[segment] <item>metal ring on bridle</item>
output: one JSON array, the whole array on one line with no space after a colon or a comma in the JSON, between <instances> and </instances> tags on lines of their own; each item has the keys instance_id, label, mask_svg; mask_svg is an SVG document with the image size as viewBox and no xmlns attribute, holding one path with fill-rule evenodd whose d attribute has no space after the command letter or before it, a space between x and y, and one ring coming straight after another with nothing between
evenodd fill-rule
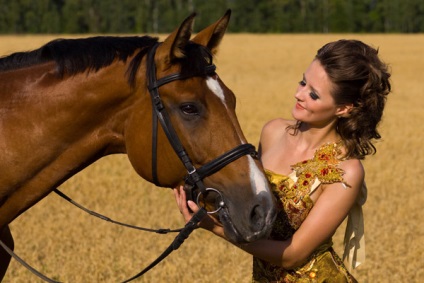
<instances>
[{"instance_id":1,"label":"metal ring on bridle","mask_svg":"<svg viewBox=\"0 0 424 283\"><path fill-rule=\"evenodd\" d=\"M223 197L220 191L217 190L213 188L206 188L206 192L212 191L218 194L220 198L220 200L218 204L218 208L212 211L208 211L207 213L209 214L213 214L219 212L225 205L225 201L224 203ZM198 193L196 200L196 204L200 205L199 204L199 200L200 196L204 193L200 192Z\"/></svg>"}]
</instances>

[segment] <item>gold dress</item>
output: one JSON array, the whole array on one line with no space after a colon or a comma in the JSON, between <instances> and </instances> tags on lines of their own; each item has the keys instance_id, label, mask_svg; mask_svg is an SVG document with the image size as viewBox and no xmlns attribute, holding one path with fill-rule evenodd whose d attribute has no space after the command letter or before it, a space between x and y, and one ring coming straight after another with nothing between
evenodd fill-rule
<instances>
[{"instance_id":1,"label":"gold dress","mask_svg":"<svg viewBox=\"0 0 424 283\"><path fill-rule=\"evenodd\" d=\"M300 226L307 216L314 204L309 195L320 185L341 182L347 190L348 188L343 179L343 170L338 167L340 152L340 143L327 143L320 147L315 153L312 159L300 162L292 166L293 172L288 176L281 175L268 170L264 170L271 184L273 193L276 198L279 212L269 239L285 241L289 239ZM253 275L252 282L258 282L262 283L275 282L357 282L348 271L340 257L332 250L332 243L331 239L315 250L304 265L292 270L287 270L254 257L253 262ZM357 227L348 229L350 235L347 235L347 254L351 253L350 249L356 245L357 250L363 233L358 233ZM362 212L359 217L362 222Z\"/></svg>"}]
</instances>

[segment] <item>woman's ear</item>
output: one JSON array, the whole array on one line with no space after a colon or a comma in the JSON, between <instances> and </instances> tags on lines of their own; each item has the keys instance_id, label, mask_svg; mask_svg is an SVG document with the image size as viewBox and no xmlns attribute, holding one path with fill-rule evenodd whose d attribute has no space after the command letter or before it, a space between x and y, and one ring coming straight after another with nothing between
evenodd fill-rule
<instances>
[{"instance_id":1,"label":"woman's ear","mask_svg":"<svg viewBox=\"0 0 424 283\"><path fill-rule=\"evenodd\" d=\"M350 112L351 112L353 108L353 104L344 104L346 105L342 105L337 108L336 115L337 117L342 118L340 117L346 118L350 116Z\"/></svg>"}]
</instances>

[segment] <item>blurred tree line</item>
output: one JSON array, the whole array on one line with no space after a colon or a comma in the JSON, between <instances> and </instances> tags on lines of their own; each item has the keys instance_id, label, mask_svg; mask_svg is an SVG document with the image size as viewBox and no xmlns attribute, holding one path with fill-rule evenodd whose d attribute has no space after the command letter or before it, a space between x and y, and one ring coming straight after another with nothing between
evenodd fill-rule
<instances>
[{"instance_id":1,"label":"blurred tree line","mask_svg":"<svg viewBox=\"0 0 424 283\"><path fill-rule=\"evenodd\" d=\"M197 11L196 26L195 30L204 27L218 19L229 8L233 10L229 32L273 33L362 33L366 32L377 33L416 33L424 31L424 0L262 0L105 0L0 0L0 33L7 34L32 33L144 33L168 33L178 26L180 22L192 12Z\"/></svg>"}]
</instances>

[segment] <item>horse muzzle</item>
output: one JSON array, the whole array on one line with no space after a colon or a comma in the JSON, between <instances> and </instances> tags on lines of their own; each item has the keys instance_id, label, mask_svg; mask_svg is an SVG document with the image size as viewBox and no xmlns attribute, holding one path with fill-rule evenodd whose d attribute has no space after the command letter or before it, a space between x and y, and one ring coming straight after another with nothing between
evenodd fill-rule
<instances>
[{"instance_id":1,"label":"horse muzzle","mask_svg":"<svg viewBox=\"0 0 424 283\"><path fill-rule=\"evenodd\" d=\"M245 208L242 212L243 214L236 213L236 209L232 209L232 204L230 203L218 212L219 218L224 227L225 235L228 239L230 241L234 243L242 243L251 242L268 237L271 231L273 223L276 217L276 211L274 203L266 194L261 194L257 196L256 201L251 204L245 204Z\"/></svg>"},{"instance_id":2,"label":"horse muzzle","mask_svg":"<svg viewBox=\"0 0 424 283\"><path fill-rule=\"evenodd\" d=\"M190 186L185 185L184 188L188 199L194 201L199 207L203 207L209 215L218 219L222 224L224 228L224 233L229 241L235 243L242 243L251 242L268 236L271 231L272 225L276 216L276 212L274 204L266 194L259 194L255 202L249 206L246 205L243 215L237 214L233 206L232 202L225 198L223 194L219 190L212 188L206 188L205 194Z\"/></svg>"}]
</instances>

